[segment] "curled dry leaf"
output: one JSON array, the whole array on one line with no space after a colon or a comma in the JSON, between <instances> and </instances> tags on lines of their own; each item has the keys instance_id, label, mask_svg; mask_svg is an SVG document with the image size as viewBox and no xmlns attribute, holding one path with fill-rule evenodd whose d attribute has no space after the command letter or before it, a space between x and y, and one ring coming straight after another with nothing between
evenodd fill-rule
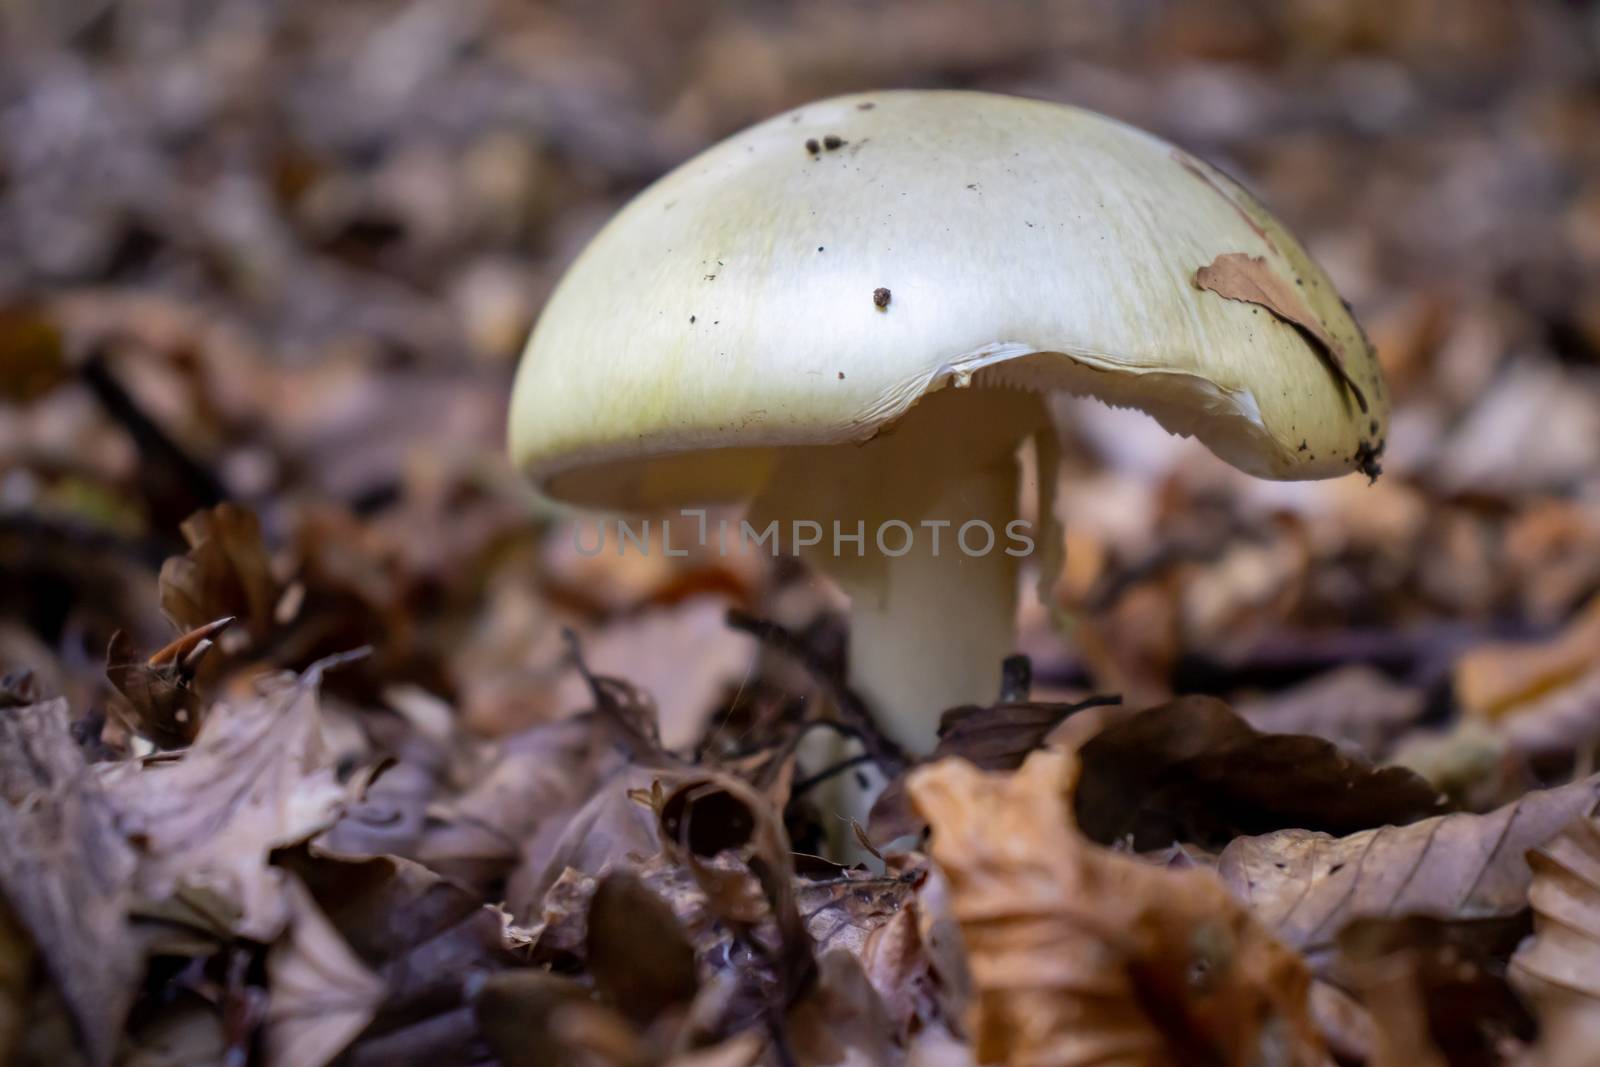
<instances>
[{"instance_id":1,"label":"curled dry leaf","mask_svg":"<svg viewBox=\"0 0 1600 1067\"><path fill-rule=\"evenodd\" d=\"M181 530L190 550L185 556L168 558L160 572L160 601L162 610L180 630L193 631L223 616L234 616L242 621L236 640L263 638L273 625L273 611L280 592L256 515L247 509L227 503L196 513L182 523Z\"/></svg>"},{"instance_id":2,"label":"curled dry leaf","mask_svg":"<svg viewBox=\"0 0 1600 1067\"><path fill-rule=\"evenodd\" d=\"M1341 834L1385 824L1405 824L1439 813L1444 804L1439 794L1415 772L1401 767L1379 768L1319 737L1259 733L1219 699L1187 695L1109 726L1087 742L1079 752L1082 768L1074 799L1076 818L1084 834L1105 845L1132 836L1134 848L1149 851L1181 840L1219 849L1240 834L1257 834L1281 828L1300 828Z\"/></svg>"},{"instance_id":3,"label":"curled dry leaf","mask_svg":"<svg viewBox=\"0 0 1600 1067\"><path fill-rule=\"evenodd\" d=\"M917 770L910 781L912 800L931 827L930 856L948 880L951 909L962 936L975 993L966 1012L978 1062L1037 1064L1317 1064L1322 1045L1308 1014L1309 973L1297 957L1268 934L1209 871L1160 869L1089 843L1074 828L1069 809L1076 760L1066 752L1036 752L1013 774L985 773L960 760L948 760Z\"/></svg>"},{"instance_id":4,"label":"curled dry leaf","mask_svg":"<svg viewBox=\"0 0 1600 1067\"><path fill-rule=\"evenodd\" d=\"M143 967L143 947L127 926L135 857L116 827L116 816L71 735L65 701L58 700L19 708L0 708L0 897L35 946L68 1009L88 1059L94 1065L110 1064Z\"/></svg>"},{"instance_id":5,"label":"curled dry leaf","mask_svg":"<svg viewBox=\"0 0 1600 1067\"><path fill-rule=\"evenodd\" d=\"M260 683L260 695L250 701L214 705L192 747L170 760L115 765L102 776L120 826L137 847L141 858L136 886L143 911L215 932L271 941L288 917L281 871L269 866L269 852L307 840L334 823L347 797L323 742L317 692L323 672L342 661L335 659L318 663L299 676L275 676Z\"/></svg>"},{"instance_id":6,"label":"curled dry leaf","mask_svg":"<svg viewBox=\"0 0 1600 1067\"><path fill-rule=\"evenodd\" d=\"M135 656L132 640L120 629L111 638L106 659L106 678L128 703L132 730L163 748L178 748L192 743L199 730L202 706L200 696L192 685L197 668L222 633L235 620L225 616L185 633L144 660Z\"/></svg>"},{"instance_id":7,"label":"curled dry leaf","mask_svg":"<svg viewBox=\"0 0 1600 1067\"><path fill-rule=\"evenodd\" d=\"M1541 1039L1530 1052L1526 1067L1584 1067L1593 1062L1593 1051L1600 1046L1600 829L1591 813L1587 812L1530 855L1529 860L1534 872L1528 898L1534 912L1535 937L1524 943L1510 960L1511 981L1532 1006L1540 1022Z\"/></svg>"},{"instance_id":8,"label":"curled dry leaf","mask_svg":"<svg viewBox=\"0 0 1600 1067\"><path fill-rule=\"evenodd\" d=\"M656 810L665 854L687 866L708 898L710 910L725 922L753 928L769 919L774 924L778 1003L787 1003L806 989L817 971L814 947L796 904L793 860L786 831L777 810L752 787L728 775L705 773L682 783L662 797Z\"/></svg>"},{"instance_id":9,"label":"curled dry leaf","mask_svg":"<svg viewBox=\"0 0 1600 1067\"><path fill-rule=\"evenodd\" d=\"M269 951L266 964L269 995L265 1027L266 1062L269 1067L323 1067L337 1056L372 1018L384 996L385 984L363 965L316 904L304 886L291 876L284 881L284 895L289 915L285 931Z\"/></svg>"},{"instance_id":10,"label":"curled dry leaf","mask_svg":"<svg viewBox=\"0 0 1600 1067\"><path fill-rule=\"evenodd\" d=\"M1364 831L1340 838L1298 829L1236 840L1222 852L1217 872L1240 899L1247 902L1260 920L1286 942L1306 953L1314 965L1322 965L1341 928L1358 918L1418 915L1459 919L1506 917L1524 909L1532 875L1524 855L1592 806L1600 792L1600 775L1559 788L1531 793L1489 814L1454 813L1405 826Z\"/></svg>"}]
</instances>

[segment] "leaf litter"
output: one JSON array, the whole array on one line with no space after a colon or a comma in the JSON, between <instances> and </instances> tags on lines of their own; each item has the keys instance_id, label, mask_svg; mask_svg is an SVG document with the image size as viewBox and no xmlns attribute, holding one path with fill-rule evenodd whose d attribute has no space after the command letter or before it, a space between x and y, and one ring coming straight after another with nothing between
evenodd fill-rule
<instances>
[{"instance_id":1,"label":"leaf litter","mask_svg":"<svg viewBox=\"0 0 1600 1067\"><path fill-rule=\"evenodd\" d=\"M570 10L535 4L218 5L174 19L157 5L17 2L0 21L0 664L0 1063L698 1065L1108 1063L1589 1064L1595 1041L1594 769L1600 753L1594 617L1600 558L1600 258L1600 103L1584 6L1463 0L1438 20L1417 5L1112 5L820 3L753 13L700 0ZM1085 104L1154 130L1243 175L1313 249L1368 328L1395 395L1385 481L1284 487L1237 478L1187 444L1105 410L1060 402L1066 566L1049 603L1022 620L1030 663L993 705L948 709L938 750L919 760L881 737L848 677L839 599L788 561L579 553L568 517L535 497L501 458L504 401L520 344L567 258L635 190L727 132L806 100L885 83L987 88ZM1240 185L1180 156L1243 215L1245 246L1184 280L1301 333L1336 374L1341 338L1327 338ZM890 784L864 828L845 820L836 789L857 776Z\"/></svg>"}]
</instances>

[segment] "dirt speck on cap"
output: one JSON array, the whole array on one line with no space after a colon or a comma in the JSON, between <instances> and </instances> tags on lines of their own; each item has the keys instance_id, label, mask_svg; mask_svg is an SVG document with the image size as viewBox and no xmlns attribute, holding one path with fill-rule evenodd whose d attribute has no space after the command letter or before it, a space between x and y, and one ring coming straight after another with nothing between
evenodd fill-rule
<instances>
[{"instance_id":1,"label":"dirt speck on cap","mask_svg":"<svg viewBox=\"0 0 1600 1067\"><path fill-rule=\"evenodd\" d=\"M890 289L883 287L878 287L873 292L872 296L873 304L880 310L885 310L889 306L892 295Z\"/></svg>"},{"instance_id":2,"label":"dirt speck on cap","mask_svg":"<svg viewBox=\"0 0 1600 1067\"><path fill-rule=\"evenodd\" d=\"M823 140L823 147L827 150L832 151L838 149L847 143L844 139L834 134L827 134Z\"/></svg>"},{"instance_id":3,"label":"dirt speck on cap","mask_svg":"<svg viewBox=\"0 0 1600 1067\"><path fill-rule=\"evenodd\" d=\"M817 155L821 150L819 143L815 138L810 138L805 141L805 150L812 155Z\"/></svg>"},{"instance_id":4,"label":"dirt speck on cap","mask_svg":"<svg viewBox=\"0 0 1600 1067\"><path fill-rule=\"evenodd\" d=\"M857 105L857 110L865 111L872 110L876 106L874 102L864 102Z\"/></svg>"},{"instance_id":5,"label":"dirt speck on cap","mask_svg":"<svg viewBox=\"0 0 1600 1067\"><path fill-rule=\"evenodd\" d=\"M1379 459L1385 448L1386 442L1380 440L1375 445L1364 441L1359 444L1354 458L1354 462L1358 470L1369 478L1369 485L1375 482L1382 472L1382 468Z\"/></svg>"}]
</instances>

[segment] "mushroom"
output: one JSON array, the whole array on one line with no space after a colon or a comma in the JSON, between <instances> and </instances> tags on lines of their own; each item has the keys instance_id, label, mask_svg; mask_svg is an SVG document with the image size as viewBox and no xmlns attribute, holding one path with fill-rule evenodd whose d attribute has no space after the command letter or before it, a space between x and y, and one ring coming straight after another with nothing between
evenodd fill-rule
<instances>
[{"instance_id":1,"label":"mushroom","mask_svg":"<svg viewBox=\"0 0 1600 1067\"><path fill-rule=\"evenodd\" d=\"M822 532L804 554L851 598L850 674L890 735L915 752L931 748L943 708L995 699L1002 659L1012 648L1021 559L1032 547L1049 579L1061 538L1051 526L1054 442L1045 396L1061 390L1148 412L1172 433L1195 436L1228 463L1263 478L1305 479L1376 470L1389 407L1373 350L1324 273L1276 219L1225 174L1150 135L1085 110L1037 101L964 91L888 91L809 104L743 131L691 159L638 195L591 242L558 285L531 335L516 378L509 423L512 457L552 497L581 506L626 511L716 501L750 501L746 531L762 534L776 520L784 552ZM1020 525L1017 451L1031 437L1037 449L1043 528Z\"/></svg>"}]
</instances>

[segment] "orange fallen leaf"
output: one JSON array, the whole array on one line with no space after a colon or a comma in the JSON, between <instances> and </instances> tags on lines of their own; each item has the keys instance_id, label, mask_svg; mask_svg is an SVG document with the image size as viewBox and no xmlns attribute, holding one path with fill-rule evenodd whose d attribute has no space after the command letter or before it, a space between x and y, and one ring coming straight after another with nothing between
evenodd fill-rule
<instances>
[{"instance_id":1,"label":"orange fallen leaf","mask_svg":"<svg viewBox=\"0 0 1600 1067\"><path fill-rule=\"evenodd\" d=\"M1454 679L1457 698L1468 713L1490 719L1514 712L1542 697L1578 680L1592 669L1600 654L1600 597L1594 599L1552 640L1540 643L1495 643L1482 645L1464 655L1456 665Z\"/></svg>"},{"instance_id":2,"label":"orange fallen leaf","mask_svg":"<svg viewBox=\"0 0 1600 1067\"><path fill-rule=\"evenodd\" d=\"M1069 813L1077 760L1066 752L1048 750L1035 753L1015 773L985 773L962 760L948 759L917 770L909 781L913 804L931 827L930 857L948 880L951 910L964 944L974 992L965 1014L979 1062L1035 1065L1125 1064L1146 1067L1204 1062L1221 1065L1321 1063L1322 1044L1308 1013L1309 972L1297 956L1262 929L1210 871L1164 869L1092 844L1079 834Z\"/></svg>"}]
</instances>

